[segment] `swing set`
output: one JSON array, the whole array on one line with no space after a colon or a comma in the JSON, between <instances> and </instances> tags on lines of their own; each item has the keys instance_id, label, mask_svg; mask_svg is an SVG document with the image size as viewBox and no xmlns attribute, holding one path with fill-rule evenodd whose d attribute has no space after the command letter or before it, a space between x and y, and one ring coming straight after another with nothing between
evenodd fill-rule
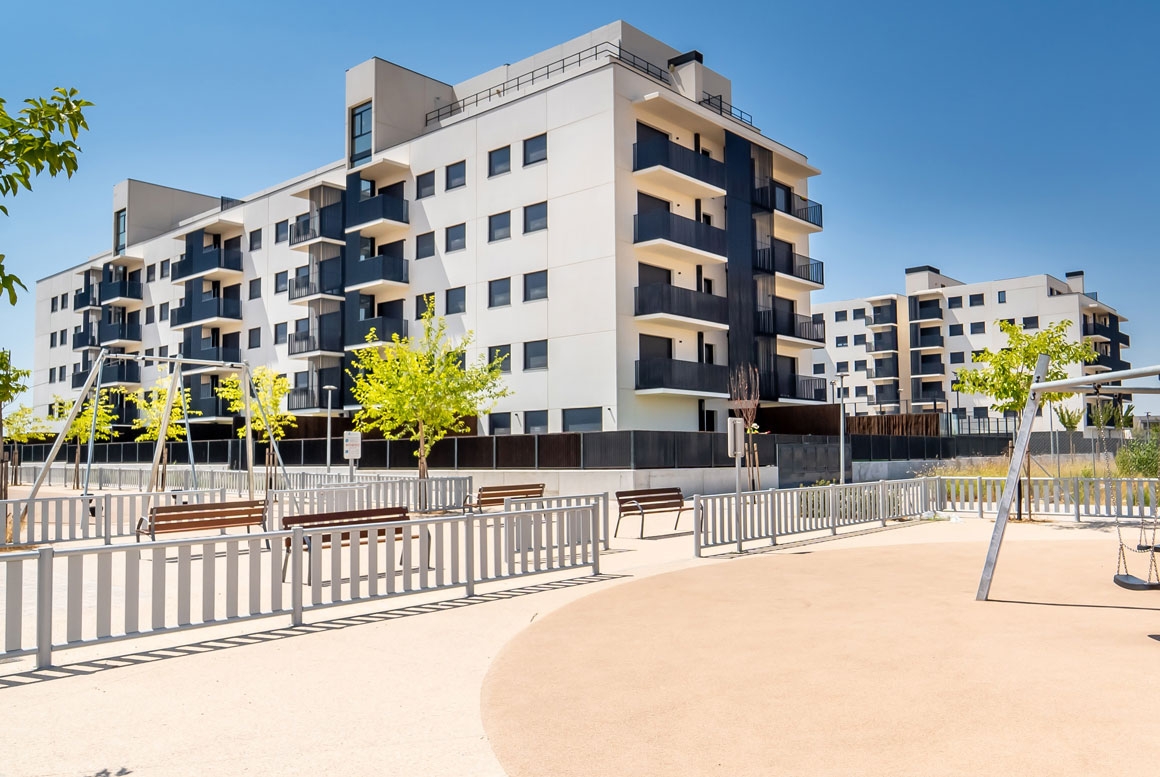
<instances>
[{"instance_id":1,"label":"swing set","mask_svg":"<svg viewBox=\"0 0 1160 777\"><path fill-rule=\"evenodd\" d=\"M1123 381L1156 376L1160 376L1160 365L1116 371L1045 382L1050 358L1041 353L1033 375L998 509L994 528L975 600L984 601L988 598L1011 509L1017 493L1021 469L1027 456L1031 431L1043 394L1065 392L1096 396L1124 394L1160 394L1160 387L1111 385ZM1126 541L1119 499L1112 500L1119 545L1117 569L1112 581L1120 587L1130 590L1160 590L1160 569L1156 558L1160 548L1160 520L1155 509L1151 518L1141 517L1136 542ZM1103 458L1105 483L1110 485L1112 476L1106 429L1101 426L1097 432ZM1147 556L1148 569L1145 578L1130 574L1128 564L1128 553Z\"/></svg>"}]
</instances>

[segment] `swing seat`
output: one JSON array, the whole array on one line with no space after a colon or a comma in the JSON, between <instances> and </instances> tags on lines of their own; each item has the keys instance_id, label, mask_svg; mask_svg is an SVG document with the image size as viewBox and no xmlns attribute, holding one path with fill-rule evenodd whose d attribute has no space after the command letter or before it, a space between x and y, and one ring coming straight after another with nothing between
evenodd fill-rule
<instances>
[{"instance_id":1,"label":"swing seat","mask_svg":"<svg viewBox=\"0 0 1160 777\"><path fill-rule=\"evenodd\" d=\"M1160 590L1160 582L1149 582L1130 574L1116 574L1113 579L1114 583L1120 587L1129 590L1137 591Z\"/></svg>"}]
</instances>

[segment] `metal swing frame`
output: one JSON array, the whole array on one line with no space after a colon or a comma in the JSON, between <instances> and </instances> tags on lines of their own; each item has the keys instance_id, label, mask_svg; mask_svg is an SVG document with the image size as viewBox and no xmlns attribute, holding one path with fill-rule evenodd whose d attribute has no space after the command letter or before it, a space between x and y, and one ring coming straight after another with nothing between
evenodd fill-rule
<instances>
[{"instance_id":1,"label":"metal swing frame","mask_svg":"<svg viewBox=\"0 0 1160 777\"><path fill-rule=\"evenodd\" d=\"M184 392L181 382L183 365L201 367L222 367L239 371L245 389L243 393L245 426L245 441L248 495L250 500L254 500L254 442L252 430L253 410L254 405L268 430L270 426L264 409L257 399L257 389L248 362L241 362L149 356L111 353L103 347L93 364L87 379L71 408L33 485L20 516L21 521L29 513L39 490L65 441L65 435L75 420L85 401L91 397L95 404L99 401L101 389L101 370L107 361L127 361L167 363L172 365L163 420L171 417L175 397L179 391ZM164 434L159 434L154 450L147 493L152 493L157 485L162 453L167 442ZM97 414L94 410L87 449L83 496L88 496L94 448ZM289 478L276 440L271 435L270 444L284 479ZM191 467L196 480L196 473L188 417L183 413Z\"/></svg>"},{"instance_id":2,"label":"metal swing frame","mask_svg":"<svg viewBox=\"0 0 1160 777\"><path fill-rule=\"evenodd\" d=\"M1027 401L1023 412L1002 494L998 504L996 520L976 596L977 601L988 601L990 591L1011 509L1017 492L1021 469L1026 459L1032 429L1042 396L1046 393L1062 392L1084 394L1160 394L1160 386L1112 386L1107 383L1149 377L1160 376L1160 365L1116 371L1045 382L1050 359L1046 354L1041 354L1034 371Z\"/></svg>"}]
</instances>

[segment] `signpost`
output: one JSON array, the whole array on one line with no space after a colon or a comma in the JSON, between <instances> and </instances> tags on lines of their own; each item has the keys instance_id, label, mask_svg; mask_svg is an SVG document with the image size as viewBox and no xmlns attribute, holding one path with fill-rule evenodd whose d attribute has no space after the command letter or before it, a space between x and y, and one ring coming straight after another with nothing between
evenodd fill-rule
<instances>
[{"instance_id":1,"label":"signpost","mask_svg":"<svg viewBox=\"0 0 1160 777\"><path fill-rule=\"evenodd\" d=\"M361 458L361 433L356 431L346 431L343 435L343 456L348 462L350 480L353 482L354 474L355 461Z\"/></svg>"},{"instance_id":2,"label":"signpost","mask_svg":"<svg viewBox=\"0 0 1160 777\"><path fill-rule=\"evenodd\" d=\"M746 429L744 419L737 417L729 417L727 431L727 441L728 453L735 459L735 484L736 492L735 513L737 552L742 552L743 507L741 493L741 459L744 454Z\"/></svg>"}]
</instances>

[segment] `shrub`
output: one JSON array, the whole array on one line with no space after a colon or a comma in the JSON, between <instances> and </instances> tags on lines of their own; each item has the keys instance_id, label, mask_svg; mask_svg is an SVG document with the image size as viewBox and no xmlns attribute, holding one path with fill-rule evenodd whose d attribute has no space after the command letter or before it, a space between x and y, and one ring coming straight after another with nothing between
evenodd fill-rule
<instances>
[{"instance_id":1,"label":"shrub","mask_svg":"<svg viewBox=\"0 0 1160 777\"><path fill-rule=\"evenodd\" d=\"M1135 439L1124 442L1116 455L1116 465L1120 475L1124 477L1140 477L1155 478L1160 476L1160 444L1153 440Z\"/></svg>"}]
</instances>

